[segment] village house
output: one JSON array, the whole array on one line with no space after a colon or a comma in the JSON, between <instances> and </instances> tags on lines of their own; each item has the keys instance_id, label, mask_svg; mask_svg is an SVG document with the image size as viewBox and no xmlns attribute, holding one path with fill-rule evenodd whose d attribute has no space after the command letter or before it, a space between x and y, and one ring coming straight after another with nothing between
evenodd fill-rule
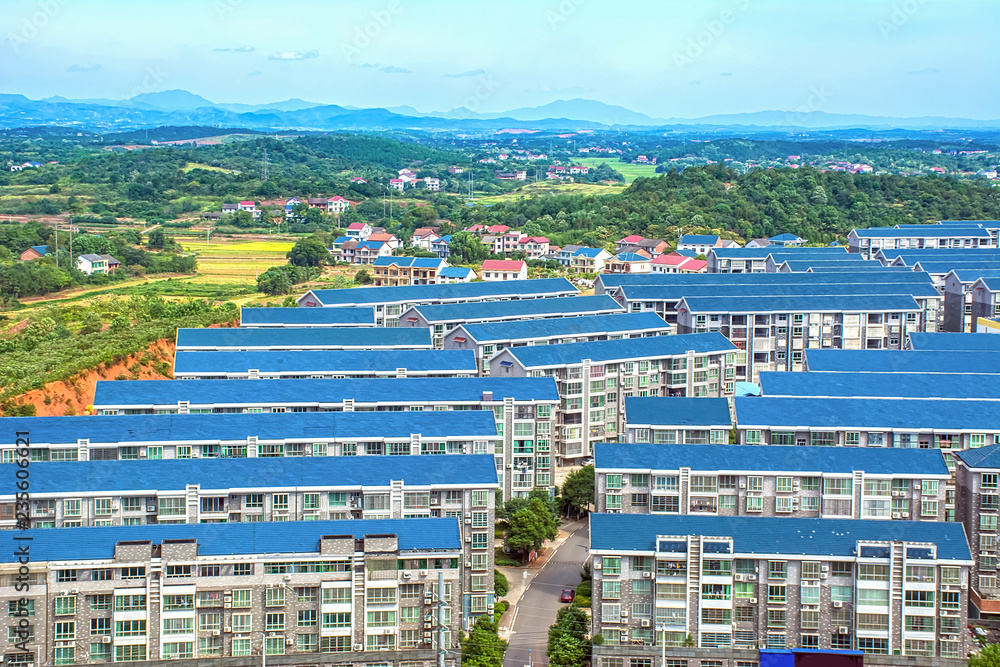
<instances>
[{"instance_id":1,"label":"village house","mask_svg":"<svg viewBox=\"0 0 1000 667\"><path fill-rule=\"evenodd\" d=\"M488 282L492 281L523 280L527 279L527 266L525 262L521 260L485 260L483 264L482 273L482 279Z\"/></svg>"}]
</instances>

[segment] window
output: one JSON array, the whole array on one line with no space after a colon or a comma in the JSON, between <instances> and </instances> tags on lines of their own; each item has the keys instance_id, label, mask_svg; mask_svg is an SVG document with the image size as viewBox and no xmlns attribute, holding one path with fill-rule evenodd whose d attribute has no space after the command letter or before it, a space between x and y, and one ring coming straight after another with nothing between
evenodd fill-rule
<instances>
[{"instance_id":1,"label":"window","mask_svg":"<svg viewBox=\"0 0 1000 667\"><path fill-rule=\"evenodd\" d=\"M115 596L115 611L144 611L146 608L146 595L124 595L120 596Z\"/></svg>"},{"instance_id":2,"label":"window","mask_svg":"<svg viewBox=\"0 0 1000 667\"><path fill-rule=\"evenodd\" d=\"M907 590L905 593L905 597L904 606L911 607L934 607L934 591L915 591Z\"/></svg>"},{"instance_id":3,"label":"window","mask_svg":"<svg viewBox=\"0 0 1000 667\"><path fill-rule=\"evenodd\" d=\"M620 599L620 581L603 580L602 583L602 597L605 599Z\"/></svg>"},{"instance_id":4,"label":"window","mask_svg":"<svg viewBox=\"0 0 1000 667\"><path fill-rule=\"evenodd\" d=\"M55 598L55 615L74 615L76 612L76 596L61 596Z\"/></svg>"},{"instance_id":5,"label":"window","mask_svg":"<svg viewBox=\"0 0 1000 667\"><path fill-rule=\"evenodd\" d=\"M351 588L339 587L337 588L325 588L321 590L323 591L322 600L323 604L342 604L351 602Z\"/></svg>"},{"instance_id":6,"label":"window","mask_svg":"<svg viewBox=\"0 0 1000 667\"><path fill-rule=\"evenodd\" d=\"M791 493L793 490L793 477L788 477L780 476L776 478L776 491L779 493Z\"/></svg>"},{"instance_id":7,"label":"window","mask_svg":"<svg viewBox=\"0 0 1000 667\"><path fill-rule=\"evenodd\" d=\"M203 613L199 614L199 631L205 632L219 630L221 623L221 614L217 612L212 613Z\"/></svg>"},{"instance_id":8,"label":"window","mask_svg":"<svg viewBox=\"0 0 1000 667\"><path fill-rule=\"evenodd\" d=\"M163 635L186 634L194 632L194 619L190 617L184 618L167 618L163 619Z\"/></svg>"},{"instance_id":9,"label":"window","mask_svg":"<svg viewBox=\"0 0 1000 667\"><path fill-rule=\"evenodd\" d=\"M129 621L117 621L115 625L115 636L121 637L146 636L146 620L131 620Z\"/></svg>"},{"instance_id":10,"label":"window","mask_svg":"<svg viewBox=\"0 0 1000 667\"><path fill-rule=\"evenodd\" d=\"M768 586L768 603L777 603L784 604L786 601L786 586Z\"/></svg>"},{"instance_id":11,"label":"window","mask_svg":"<svg viewBox=\"0 0 1000 667\"><path fill-rule=\"evenodd\" d=\"M265 602L265 607L279 607L285 605L285 588L283 587L269 587L266 589Z\"/></svg>"},{"instance_id":12,"label":"window","mask_svg":"<svg viewBox=\"0 0 1000 667\"><path fill-rule=\"evenodd\" d=\"M253 565L250 563L236 563L233 567L233 576L251 576L253 573ZM248 593L250 591L245 591Z\"/></svg>"}]
</instances>

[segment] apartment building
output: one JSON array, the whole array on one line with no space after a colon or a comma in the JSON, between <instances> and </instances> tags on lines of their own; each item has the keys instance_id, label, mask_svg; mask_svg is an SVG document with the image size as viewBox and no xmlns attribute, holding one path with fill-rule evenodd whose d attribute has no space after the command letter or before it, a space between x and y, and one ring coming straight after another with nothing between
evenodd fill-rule
<instances>
[{"instance_id":1,"label":"apartment building","mask_svg":"<svg viewBox=\"0 0 1000 667\"><path fill-rule=\"evenodd\" d=\"M811 349L806 352L804 370L812 372L835 372L902 373L990 375L1000 373L1000 358L977 351L946 351L880 350L851 350Z\"/></svg>"},{"instance_id":2,"label":"apartment building","mask_svg":"<svg viewBox=\"0 0 1000 667\"><path fill-rule=\"evenodd\" d=\"M997 290L1000 290L1000 269L960 269L950 271L943 280L944 286L944 307L943 330L950 332L974 332L976 317L983 316L985 309L977 308L977 312L973 313L975 292L986 292L986 285L991 282L997 283ZM993 316L993 312L989 311L989 316ZM978 304L985 300L980 298Z\"/></svg>"},{"instance_id":3,"label":"apartment building","mask_svg":"<svg viewBox=\"0 0 1000 667\"><path fill-rule=\"evenodd\" d=\"M681 444L728 444L733 426L729 401L725 398L661 397L646 397L632 396L624 399L624 441L632 443Z\"/></svg>"},{"instance_id":4,"label":"apartment building","mask_svg":"<svg viewBox=\"0 0 1000 667\"><path fill-rule=\"evenodd\" d=\"M445 335L443 341L443 349L471 349L474 353L481 374L488 374L489 369L488 362L494 355L506 348L645 337L670 334L670 328L660 317L652 313L618 313L613 314L539 319L459 325Z\"/></svg>"},{"instance_id":5,"label":"apartment building","mask_svg":"<svg viewBox=\"0 0 1000 667\"><path fill-rule=\"evenodd\" d=\"M897 373L851 372L836 373L810 372L804 373L764 372L759 375L761 394L766 397L834 398L901 399L976 400L1000 401L1000 375L976 375L957 373L938 373L931 377L923 373Z\"/></svg>"},{"instance_id":6,"label":"apartment building","mask_svg":"<svg viewBox=\"0 0 1000 667\"><path fill-rule=\"evenodd\" d=\"M989 231L981 227L975 222L967 225L942 225L938 224L872 228L868 229L854 229L847 236L849 253L858 253L866 259L871 259L878 250L885 249L960 248L974 248L995 246L994 240Z\"/></svg>"},{"instance_id":7,"label":"apartment building","mask_svg":"<svg viewBox=\"0 0 1000 667\"><path fill-rule=\"evenodd\" d=\"M460 325L493 322L521 322L534 319L557 318L611 314L624 312L623 308L609 296L576 296L559 298L527 300L414 306L403 312L399 318L399 327L430 328L434 347L443 350L445 335Z\"/></svg>"},{"instance_id":8,"label":"apartment building","mask_svg":"<svg viewBox=\"0 0 1000 667\"><path fill-rule=\"evenodd\" d=\"M30 664L66 665L189 659L207 667L268 662L274 666L335 661L354 667L370 664L434 667L439 647L457 648L467 590L463 586L462 544L458 518L121 527L4 531L0 538L9 554L29 540L31 559L25 576L13 560L0 563L0 601L27 632L22 652L9 641L5 653L7 664L25 667ZM468 598L478 614L488 612L492 596L487 592ZM28 591L14 585L20 576L31 581Z\"/></svg>"},{"instance_id":9,"label":"apartment building","mask_svg":"<svg viewBox=\"0 0 1000 667\"><path fill-rule=\"evenodd\" d=\"M679 333L718 332L727 337L740 351L736 365L736 380L755 382L761 371L785 370L792 371L803 370L805 350L812 348L855 349L898 349L910 330L924 331L926 326L920 307L910 295L839 295L835 296L711 297L684 297L678 306L677 329Z\"/></svg>"},{"instance_id":10,"label":"apartment building","mask_svg":"<svg viewBox=\"0 0 1000 667\"><path fill-rule=\"evenodd\" d=\"M175 354L173 374L176 379L306 379L436 377L470 377L476 374L475 358L470 351L452 350L295 350L291 351L180 351Z\"/></svg>"},{"instance_id":11,"label":"apartment building","mask_svg":"<svg viewBox=\"0 0 1000 667\"><path fill-rule=\"evenodd\" d=\"M276 307L242 307L241 311L240 328L279 328L286 329L294 327L375 327L374 309L370 307L318 309L307 309Z\"/></svg>"},{"instance_id":12,"label":"apartment building","mask_svg":"<svg viewBox=\"0 0 1000 667\"><path fill-rule=\"evenodd\" d=\"M682 336L663 336L554 345L508 348L495 355L489 363L491 377L552 377L556 379L561 403L557 426L557 452L565 462L591 456L594 443L618 439L624 425L623 409L626 396L732 396L735 382L730 379L734 372L735 347L718 333Z\"/></svg>"},{"instance_id":13,"label":"apartment building","mask_svg":"<svg viewBox=\"0 0 1000 667\"><path fill-rule=\"evenodd\" d=\"M497 436L494 416L482 410L459 413L390 413L356 412L292 414L223 414L199 419L185 414L167 415L86 416L60 417L14 417L4 420L10 429L0 437L0 461L13 464L17 459L17 433L28 433L26 446L32 461L60 461L217 458L264 458L386 455L483 454L495 452Z\"/></svg>"},{"instance_id":14,"label":"apartment building","mask_svg":"<svg viewBox=\"0 0 1000 667\"><path fill-rule=\"evenodd\" d=\"M655 514L881 520L945 521L945 490L951 477L939 450L849 450L844 448L725 445L676 444L664 445L636 444L599 444L595 447L597 512Z\"/></svg>"},{"instance_id":15,"label":"apartment building","mask_svg":"<svg viewBox=\"0 0 1000 667\"><path fill-rule=\"evenodd\" d=\"M375 311L375 326L397 326L399 315L405 310L416 305L531 299L576 295L580 292L567 280L562 278L532 280L402 286L334 289L309 291L297 300L299 307L373 307Z\"/></svg>"},{"instance_id":16,"label":"apartment building","mask_svg":"<svg viewBox=\"0 0 1000 667\"><path fill-rule=\"evenodd\" d=\"M846 249L842 247L810 248L777 248L770 246L761 248L712 248L706 253L708 273L765 273L768 258L773 257L776 261L800 260L844 259L847 255Z\"/></svg>"},{"instance_id":17,"label":"apartment building","mask_svg":"<svg viewBox=\"0 0 1000 667\"><path fill-rule=\"evenodd\" d=\"M173 414L225 414L347 412L399 413L404 412L441 412L452 414L468 411L488 411L496 419L496 467L505 498L525 496L534 488L542 488L552 493L555 485L553 443L559 399L554 378L406 378L389 383L378 379L304 380L292 382L261 381L261 385L233 380L115 381L97 382L93 406L96 415Z\"/></svg>"},{"instance_id":18,"label":"apartment building","mask_svg":"<svg viewBox=\"0 0 1000 667\"><path fill-rule=\"evenodd\" d=\"M431 350L432 346L429 331L425 329L403 329L395 327L329 327L311 328L297 327L287 328L178 328L176 336L176 351L276 351L311 350Z\"/></svg>"},{"instance_id":19,"label":"apartment building","mask_svg":"<svg viewBox=\"0 0 1000 667\"><path fill-rule=\"evenodd\" d=\"M375 287L388 286L433 285L438 283L440 271L448 265L444 259L438 258L392 256L377 258L373 265L373 283Z\"/></svg>"},{"instance_id":20,"label":"apartment building","mask_svg":"<svg viewBox=\"0 0 1000 667\"><path fill-rule=\"evenodd\" d=\"M985 337L971 333L958 333L946 332L929 334L913 332L909 335L906 348L910 350L927 351L939 351L946 352L953 351L1000 352L1000 339Z\"/></svg>"},{"instance_id":21,"label":"apartment building","mask_svg":"<svg viewBox=\"0 0 1000 667\"><path fill-rule=\"evenodd\" d=\"M593 576L592 634L603 636L603 645L593 647L595 665L613 667L615 658L647 660L660 658L660 641L667 647L682 647L688 637L709 657L734 657L729 649L766 649L859 650L866 654L865 664L879 664L879 656L905 655L910 665L963 665L971 639L967 630L969 573L973 563L961 524L763 517L663 516L631 514L591 514L591 561ZM939 658L955 658L955 662L941 662Z\"/></svg>"},{"instance_id":22,"label":"apartment building","mask_svg":"<svg viewBox=\"0 0 1000 667\"><path fill-rule=\"evenodd\" d=\"M1000 279L993 277L981 278L973 285L972 292L971 315L978 322L983 319L989 320L1000 316Z\"/></svg>"},{"instance_id":23,"label":"apartment building","mask_svg":"<svg viewBox=\"0 0 1000 667\"><path fill-rule=\"evenodd\" d=\"M1000 613L1000 587L997 582L997 549L998 511L1000 507L1000 443L973 450L962 451L955 454L956 465L955 472L958 501L958 521L963 524L973 554L979 554L972 567L970 596L972 602L984 618L996 618Z\"/></svg>"}]
</instances>

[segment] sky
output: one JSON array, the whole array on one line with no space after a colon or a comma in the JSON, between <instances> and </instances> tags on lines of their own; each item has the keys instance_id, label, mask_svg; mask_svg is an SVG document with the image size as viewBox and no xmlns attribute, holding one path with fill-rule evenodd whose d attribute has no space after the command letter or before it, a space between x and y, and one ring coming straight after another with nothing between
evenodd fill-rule
<instances>
[{"instance_id":1,"label":"sky","mask_svg":"<svg viewBox=\"0 0 1000 667\"><path fill-rule=\"evenodd\" d=\"M497 112L572 98L594 99L664 119L767 110L855 113L900 117L941 116L988 119L1000 118L1000 71L989 51L1000 32L1000 1L984 0L477 0L5 0L0 19L0 93L19 93L35 99L51 96L124 99L145 92L185 89L215 102L266 103L292 98L355 107L413 107L426 113L464 107L480 112Z\"/></svg>"}]
</instances>

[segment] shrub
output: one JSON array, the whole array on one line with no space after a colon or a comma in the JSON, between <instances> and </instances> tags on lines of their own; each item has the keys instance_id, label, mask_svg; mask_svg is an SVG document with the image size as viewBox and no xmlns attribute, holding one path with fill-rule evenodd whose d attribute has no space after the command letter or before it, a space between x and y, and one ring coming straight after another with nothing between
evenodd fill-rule
<instances>
[{"instance_id":1,"label":"shrub","mask_svg":"<svg viewBox=\"0 0 1000 667\"><path fill-rule=\"evenodd\" d=\"M509 584L507 579L503 573L498 570L494 570L494 584L495 594L497 598L505 596L509 590Z\"/></svg>"}]
</instances>

